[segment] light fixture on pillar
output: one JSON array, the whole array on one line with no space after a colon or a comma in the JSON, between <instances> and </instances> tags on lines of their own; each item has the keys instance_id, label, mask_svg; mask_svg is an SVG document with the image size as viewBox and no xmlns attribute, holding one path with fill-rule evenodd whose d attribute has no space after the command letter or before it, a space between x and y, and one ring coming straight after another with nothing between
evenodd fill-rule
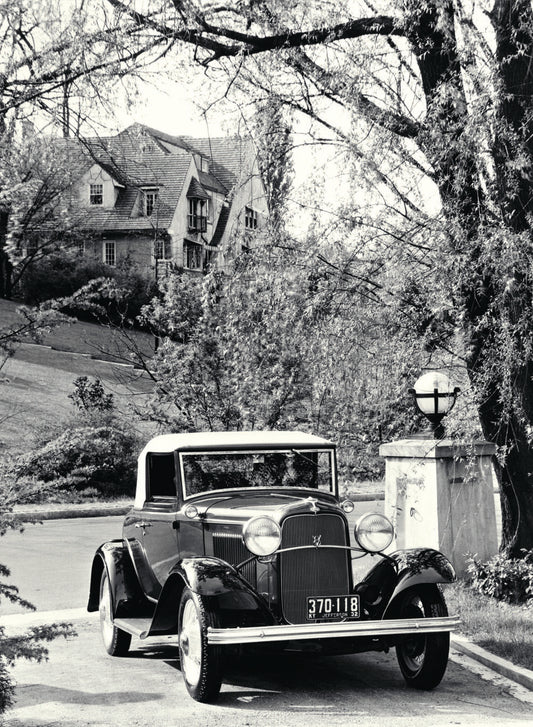
<instances>
[{"instance_id":1,"label":"light fixture on pillar","mask_svg":"<svg viewBox=\"0 0 533 727\"><path fill-rule=\"evenodd\" d=\"M444 428L441 420L450 412L454 405L459 391L459 387L453 387L447 375L437 371L430 371L420 377L409 391L413 396L415 404L419 410L431 422L431 436L436 439L442 439L444 435Z\"/></svg>"}]
</instances>

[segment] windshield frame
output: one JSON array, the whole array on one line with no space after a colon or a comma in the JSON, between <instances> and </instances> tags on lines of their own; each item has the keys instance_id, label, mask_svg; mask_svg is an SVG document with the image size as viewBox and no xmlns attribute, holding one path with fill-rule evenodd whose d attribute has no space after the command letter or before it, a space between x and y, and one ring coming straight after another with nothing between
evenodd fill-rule
<instances>
[{"instance_id":1,"label":"windshield frame","mask_svg":"<svg viewBox=\"0 0 533 727\"><path fill-rule=\"evenodd\" d=\"M280 446L271 446L267 445L263 448L236 447L209 449L203 448L178 451L180 486L180 494L183 502L201 496L224 493L228 491L251 492L259 490L277 491L290 490L299 490L333 496L338 500L338 492L336 447L328 447L306 446L288 444ZM184 456L191 455L201 456L234 455L255 455L283 453L301 453L303 456L306 452L311 453L324 453L329 454L330 464L330 489L327 491L323 489L291 485L290 487L282 486L244 487L235 487L212 490L205 490L200 493L186 494L186 481L184 467Z\"/></svg>"}]
</instances>

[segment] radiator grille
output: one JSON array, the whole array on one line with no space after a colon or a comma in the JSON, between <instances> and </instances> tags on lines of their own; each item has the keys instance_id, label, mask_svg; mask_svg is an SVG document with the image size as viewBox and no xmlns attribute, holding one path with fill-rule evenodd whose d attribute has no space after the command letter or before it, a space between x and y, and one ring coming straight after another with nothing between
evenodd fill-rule
<instances>
[{"instance_id":1,"label":"radiator grille","mask_svg":"<svg viewBox=\"0 0 533 727\"><path fill-rule=\"evenodd\" d=\"M213 555L235 566L249 558L251 554L244 545L241 533L223 532L213 532ZM254 559L239 571L243 576L251 585L255 587L256 581L256 561Z\"/></svg>"},{"instance_id":2,"label":"radiator grille","mask_svg":"<svg viewBox=\"0 0 533 727\"><path fill-rule=\"evenodd\" d=\"M299 550L280 554L281 595L283 615L289 623L306 623L306 598L313 595L322 596L340 595L349 593L350 583L349 570L350 566L349 551L321 548ZM320 536L321 545L347 545L344 520L340 516L332 514L311 514L288 517L282 525L282 548L286 548L305 545L313 545L315 537Z\"/></svg>"}]
</instances>

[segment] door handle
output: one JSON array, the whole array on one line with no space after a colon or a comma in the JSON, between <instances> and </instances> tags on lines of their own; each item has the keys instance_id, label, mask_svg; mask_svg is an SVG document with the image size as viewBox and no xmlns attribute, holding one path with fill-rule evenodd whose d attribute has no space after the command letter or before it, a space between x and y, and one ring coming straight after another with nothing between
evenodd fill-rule
<instances>
[{"instance_id":1,"label":"door handle","mask_svg":"<svg viewBox=\"0 0 533 727\"><path fill-rule=\"evenodd\" d=\"M151 523L147 523L143 521L139 522L141 523L135 523L135 528L142 528L144 529L152 526L152 524Z\"/></svg>"}]
</instances>

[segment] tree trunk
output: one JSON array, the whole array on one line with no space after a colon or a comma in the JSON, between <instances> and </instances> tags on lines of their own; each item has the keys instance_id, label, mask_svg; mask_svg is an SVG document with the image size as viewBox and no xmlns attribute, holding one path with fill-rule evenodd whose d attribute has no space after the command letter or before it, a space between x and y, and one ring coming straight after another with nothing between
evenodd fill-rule
<instances>
[{"instance_id":1,"label":"tree trunk","mask_svg":"<svg viewBox=\"0 0 533 727\"><path fill-rule=\"evenodd\" d=\"M413 15L410 25L410 40L418 59L427 103L425 129L418 140L435 170L444 212L450 223L450 254L467 271L455 292L456 304L464 313L463 334L470 380L479 394L479 416L484 436L498 445L504 458L495 465L501 489L502 513L502 549L512 557L523 557L523 550L533 549L533 453L530 434L533 424L532 362L529 353L528 333L519 325L525 311L533 311L528 274L516 269L512 282L513 294L506 296L503 292L504 282L497 275L497 261L491 264L485 233L500 230L502 237L530 232L528 217L532 209L531 174L533 167L533 116L531 106L533 83L533 41L526 29L533 28L530 0L500 0L492 15L497 37L497 58L501 72L500 103L496 109L498 133L493 154L497 173L496 183L481 190L478 150L468 126L468 113L454 33L452 4L426 3L424 12ZM497 358L502 349L497 338L504 327L509 330L516 356L504 361ZM498 220L494 219L494 209L501 211Z\"/></svg>"},{"instance_id":2,"label":"tree trunk","mask_svg":"<svg viewBox=\"0 0 533 727\"><path fill-rule=\"evenodd\" d=\"M12 266L8 256L5 250L5 242L7 231L8 213L4 211L0 211L0 298L10 299L12 294Z\"/></svg>"}]
</instances>

